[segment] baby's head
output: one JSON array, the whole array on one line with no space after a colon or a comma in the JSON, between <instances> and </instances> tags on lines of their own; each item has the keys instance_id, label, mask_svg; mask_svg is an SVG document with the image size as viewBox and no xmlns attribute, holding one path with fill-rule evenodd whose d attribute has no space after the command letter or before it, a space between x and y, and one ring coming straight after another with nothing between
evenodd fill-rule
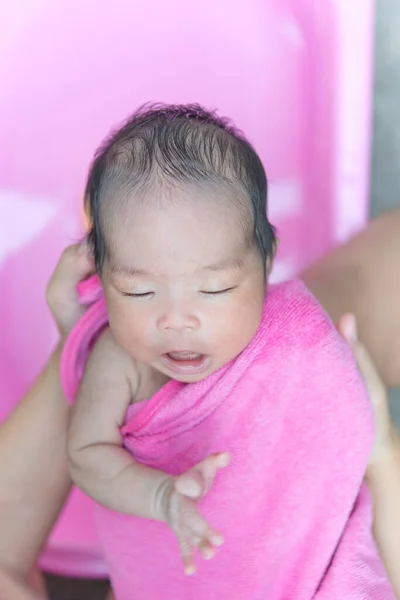
<instances>
[{"instance_id":1,"label":"baby's head","mask_svg":"<svg viewBox=\"0 0 400 600\"><path fill-rule=\"evenodd\" d=\"M251 341L260 323L266 290L266 280L275 250L275 233L266 215L267 181L261 161L249 143L225 120L196 106L157 106L141 109L100 147L90 170L86 193L86 203L91 222L89 237L93 247L97 269L103 284L111 328L118 342L135 358L174 379L190 382L202 379L237 356Z\"/></svg>"}]
</instances>

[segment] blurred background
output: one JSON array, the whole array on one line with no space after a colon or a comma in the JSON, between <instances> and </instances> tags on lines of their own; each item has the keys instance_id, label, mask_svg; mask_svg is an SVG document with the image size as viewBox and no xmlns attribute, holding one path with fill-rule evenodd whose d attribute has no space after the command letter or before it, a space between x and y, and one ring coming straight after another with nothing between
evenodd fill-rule
<instances>
[{"instance_id":1,"label":"blurred background","mask_svg":"<svg viewBox=\"0 0 400 600\"><path fill-rule=\"evenodd\" d=\"M400 43L399 39L400 25L400 3L396 0L376 0L375 30L375 64L373 110L373 126L371 174L370 213L374 216L400 206L400 60ZM391 407L396 423L400 427L400 390L393 390L391 394Z\"/></svg>"},{"instance_id":2,"label":"blurred background","mask_svg":"<svg viewBox=\"0 0 400 600\"><path fill-rule=\"evenodd\" d=\"M20 0L12 6L0 5L0 81L0 326L0 418L5 415L26 390L53 345L56 334L44 302L44 287L63 246L80 238L84 230L82 192L90 159L102 138L140 104L146 101L186 102L197 101L232 118L253 143L264 162L270 181L270 218L280 231L281 245L274 277L276 281L294 275L298 270L363 227L367 218L400 205L400 116L400 1L392 0L352 0L205 0L188 4L181 0L139 2L118 0L113 4L97 0ZM105 575L92 523L90 506L79 493L74 493L43 557L42 568L66 575ZM106 591L103 583L85 583L49 576L48 581L54 597L63 600L101 599ZM400 426L400 389L391 394L394 416Z\"/></svg>"}]
</instances>

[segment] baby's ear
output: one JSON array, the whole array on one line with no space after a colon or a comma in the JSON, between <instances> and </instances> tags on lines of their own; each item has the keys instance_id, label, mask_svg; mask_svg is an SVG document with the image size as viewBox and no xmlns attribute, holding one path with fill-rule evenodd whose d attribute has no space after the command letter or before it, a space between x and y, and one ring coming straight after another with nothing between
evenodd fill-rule
<instances>
[{"instance_id":1,"label":"baby's ear","mask_svg":"<svg viewBox=\"0 0 400 600\"><path fill-rule=\"evenodd\" d=\"M273 268L274 260L274 256L269 256L266 261L266 272L267 280L270 276Z\"/></svg>"},{"instance_id":2,"label":"baby's ear","mask_svg":"<svg viewBox=\"0 0 400 600\"><path fill-rule=\"evenodd\" d=\"M266 264L266 273L268 279L273 269L274 262L279 244L280 240L277 236L274 241L272 252L272 254L267 257Z\"/></svg>"}]
</instances>

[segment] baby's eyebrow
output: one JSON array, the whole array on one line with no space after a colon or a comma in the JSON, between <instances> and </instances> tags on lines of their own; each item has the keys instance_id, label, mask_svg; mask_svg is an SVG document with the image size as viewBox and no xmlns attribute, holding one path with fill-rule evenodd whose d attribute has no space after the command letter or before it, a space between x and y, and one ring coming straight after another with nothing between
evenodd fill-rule
<instances>
[{"instance_id":1,"label":"baby's eyebrow","mask_svg":"<svg viewBox=\"0 0 400 600\"><path fill-rule=\"evenodd\" d=\"M229 270L238 270L244 266L244 262L242 259L232 258L228 258L208 265L199 269L200 270L219 272L223 272ZM144 269L140 269L123 265L112 263L110 267L111 273L131 278L138 276L154 277L154 274Z\"/></svg>"},{"instance_id":2,"label":"baby's eyebrow","mask_svg":"<svg viewBox=\"0 0 400 600\"><path fill-rule=\"evenodd\" d=\"M116 274L121 275L128 277L133 277L138 275L141 276L151 276L151 273L143 269L138 269L133 267L129 267L125 265L120 265L113 263L115 264L111 264L110 269L112 274Z\"/></svg>"},{"instance_id":3,"label":"baby's eyebrow","mask_svg":"<svg viewBox=\"0 0 400 600\"><path fill-rule=\"evenodd\" d=\"M208 270L216 272L220 272L228 270L239 269L243 267L244 261L240 259L233 258L229 258L223 260L216 263L211 264L204 267L204 270Z\"/></svg>"}]
</instances>

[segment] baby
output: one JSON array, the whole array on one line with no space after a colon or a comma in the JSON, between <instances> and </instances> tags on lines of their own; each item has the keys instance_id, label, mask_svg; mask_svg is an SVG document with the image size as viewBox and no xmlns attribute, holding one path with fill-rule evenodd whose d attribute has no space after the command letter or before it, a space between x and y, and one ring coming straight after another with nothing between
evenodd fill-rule
<instances>
[{"instance_id":1,"label":"baby","mask_svg":"<svg viewBox=\"0 0 400 600\"><path fill-rule=\"evenodd\" d=\"M229 122L196 106L155 106L141 109L98 150L89 175L85 200L91 221L89 237L103 290L109 327L92 333L97 340L89 357L75 403L68 448L72 479L97 502L99 531L118 600L165 598L292 598L392 598L369 534L371 505L361 484L373 438L367 397L350 356L316 302L298 282L267 287L276 245L275 230L266 217L267 181L261 161L249 143ZM181 577L175 544L167 526L176 536L187 575L195 572L194 550L211 561L195 579ZM357 588L347 571L368 581L359 594L348 595ZM347 450L349 458L337 477L338 464ZM357 553L369 547L368 558Z\"/></svg>"}]
</instances>

